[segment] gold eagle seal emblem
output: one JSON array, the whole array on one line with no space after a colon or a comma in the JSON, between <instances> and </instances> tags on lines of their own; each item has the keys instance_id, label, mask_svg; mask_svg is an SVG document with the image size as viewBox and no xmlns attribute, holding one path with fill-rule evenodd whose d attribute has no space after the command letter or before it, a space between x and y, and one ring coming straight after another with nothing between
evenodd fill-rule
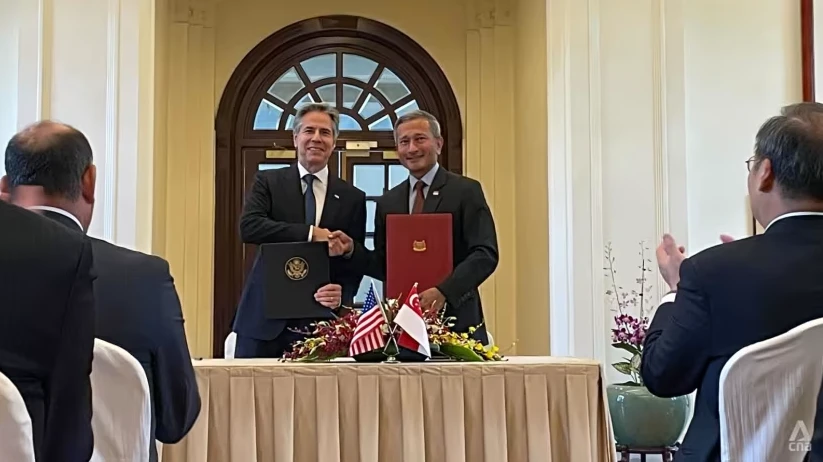
<instances>
[{"instance_id":1,"label":"gold eagle seal emblem","mask_svg":"<svg viewBox=\"0 0 823 462\"><path fill-rule=\"evenodd\" d=\"M427 249L426 242L425 240L421 240L419 241L415 240L413 243L413 251L418 252L425 252Z\"/></svg>"},{"instance_id":2,"label":"gold eagle seal emblem","mask_svg":"<svg viewBox=\"0 0 823 462\"><path fill-rule=\"evenodd\" d=\"M295 281L304 279L308 275L309 269L308 263L303 258L297 257L293 257L286 262L285 269L286 276Z\"/></svg>"}]
</instances>

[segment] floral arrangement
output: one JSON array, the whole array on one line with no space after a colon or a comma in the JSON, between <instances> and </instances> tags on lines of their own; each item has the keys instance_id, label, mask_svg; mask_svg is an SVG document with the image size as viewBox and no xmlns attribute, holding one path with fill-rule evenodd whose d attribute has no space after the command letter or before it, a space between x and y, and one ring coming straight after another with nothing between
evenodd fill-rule
<instances>
[{"instance_id":1,"label":"floral arrangement","mask_svg":"<svg viewBox=\"0 0 823 462\"><path fill-rule=\"evenodd\" d=\"M651 271L651 260L646 257L648 250L644 243L640 241L640 253L641 262L638 268L640 276L634 280L638 287L628 292L617 284L615 261L610 243L605 247L605 257L607 265L604 269L609 282L606 295L615 315L614 320L614 327L611 331L611 339L613 347L623 350L632 356L612 365L616 370L631 377L631 380L621 385L643 386L640 370L643 351L643 344L649 324L649 319L647 311L651 305L650 297L652 288L649 284L648 275ZM631 316L628 311L638 309L639 317Z\"/></svg>"},{"instance_id":2,"label":"floral arrangement","mask_svg":"<svg viewBox=\"0 0 823 462\"><path fill-rule=\"evenodd\" d=\"M285 353L283 359L287 361L300 361L304 362L325 361L348 356L349 349L361 311L344 306L346 314L334 320L314 322L308 331L302 332L307 338L294 343L291 350ZM469 336L477 329L471 326L468 333L457 333L450 330L454 324L454 318L446 318L442 310L438 311L427 310L423 312L423 318L426 325L433 357L437 352L441 356L461 361L501 361L502 357L497 346L486 346ZM396 346L396 341L401 331L399 327L392 333L388 327L401 307L397 299L390 299L381 302L384 313L387 317L388 323L383 325L383 332L387 347ZM392 342L389 335L394 337Z\"/></svg>"}]
</instances>

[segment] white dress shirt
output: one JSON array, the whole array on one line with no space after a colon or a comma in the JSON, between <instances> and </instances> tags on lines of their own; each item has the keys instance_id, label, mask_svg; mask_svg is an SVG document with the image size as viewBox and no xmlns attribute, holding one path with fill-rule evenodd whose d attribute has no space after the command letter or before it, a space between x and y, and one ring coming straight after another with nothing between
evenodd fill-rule
<instances>
[{"instance_id":1,"label":"white dress shirt","mask_svg":"<svg viewBox=\"0 0 823 462\"><path fill-rule=\"evenodd\" d=\"M423 189L423 195L424 199L428 197L429 190L439 167L439 163L435 163L433 167L419 180L410 174L409 181L410 186L409 191L409 213L411 213L413 209L416 196L416 193L414 189L415 185L418 181L423 181L425 185Z\"/></svg>"},{"instance_id":2,"label":"white dress shirt","mask_svg":"<svg viewBox=\"0 0 823 462\"><path fill-rule=\"evenodd\" d=\"M74 221L77 225L80 230L84 230L78 218L66 211L62 209L54 207L48 206L32 206L27 208L30 210L39 211L47 211L59 214L67 217Z\"/></svg>"},{"instance_id":3,"label":"white dress shirt","mask_svg":"<svg viewBox=\"0 0 823 462\"><path fill-rule=\"evenodd\" d=\"M313 190L315 198L316 208L316 214L313 227L311 225L308 237L308 241L311 241L314 226L319 226L319 224L322 214L325 201L328 184L329 172L327 165L323 169L314 174L315 178L313 182ZM301 180L301 189L304 195L307 188L307 183L304 179L305 176L309 174L308 170L298 162L298 169Z\"/></svg>"}]
</instances>

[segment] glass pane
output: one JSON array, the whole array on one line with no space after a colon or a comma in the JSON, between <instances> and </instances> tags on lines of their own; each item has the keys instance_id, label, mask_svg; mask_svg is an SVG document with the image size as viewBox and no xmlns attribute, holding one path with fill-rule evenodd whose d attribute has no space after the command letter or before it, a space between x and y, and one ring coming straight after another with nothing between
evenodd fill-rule
<instances>
[{"instance_id":1,"label":"glass pane","mask_svg":"<svg viewBox=\"0 0 823 462\"><path fill-rule=\"evenodd\" d=\"M357 303L364 303L366 296L372 282L374 282L375 288L378 292L378 296L383 300L383 285L381 281L373 280L367 276L362 279L357 293L354 300ZM369 247L371 239L366 239L366 246Z\"/></svg>"},{"instance_id":2,"label":"glass pane","mask_svg":"<svg viewBox=\"0 0 823 462\"><path fill-rule=\"evenodd\" d=\"M285 102L287 102L298 92L305 86L294 68L290 68L287 72L280 76L270 88L267 92Z\"/></svg>"},{"instance_id":3,"label":"glass pane","mask_svg":"<svg viewBox=\"0 0 823 462\"><path fill-rule=\"evenodd\" d=\"M408 178L408 172L404 166L397 164L393 164L389 166L389 183L388 190L396 186L406 179Z\"/></svg>"},{"instance_id":4,"label":"glass pane","mask_svg":"<svg viewBox=\"0 0 823 462\"><path fill-rule=\"evenodd\" d=\"M370 59L356 55L348 54L344 54L343 61L343 76L359 80L364 82L368 82L378 65L376 62Z\"/></svg>"},{"instance_id":5,"label":"glass pane","mask_svg":"<svg viewBox=\"0 0 823 462\"><path fill-rule=\"evenodd\" d=\"M340 131L347 130L362 130L359 124L355 119L350 116L346 114L340 114L340 122L339 127Z\"/></svg>"},{"instance_id":6,"label":"glass pane","mask_svg":"<svg viewBox=\"0 0 823 462\"><path fill-rule=\"evenodd\" d=\"M362 107L359 112L359 113L365 120L382 110L384 107L373 95L369 94L364 102Z\"/></svg>"},{"instance_id":7,"label":"glass pane","mask_svg":"<svg viewBox=\"0 0 823 462\"><path fill-rule=\"evenodd\" d=\"M336 84L329 84L316 89L323 102L327 102L336 107Z\"/></svg>"},{"instance_id":8,"label":"glass pane","mask_svg":"<svg viewBox=\"0 0 823 462\"><path fill-rule=\"evenodd\" d=\"M419 107L415 99L410 102L405 104L397 109L396 114L398 118L405 114L419 109Z\"/></svg>"},{"instance_id":9,"label":"glass pane","mask_svg":"<svg viewBox=\"0 0 823 462\"><path fill-rule=\"evenodd\" d=\"M369 125L369 130L378 131L385 131L385 130L389 131L393 130L392 122L389 115L385 115L385 116L376 121Z\"/></svg>"},{"instance_id":10,"label":"glass pane","mask_svg":"<svg viewBox=\"0 0 823 462\"><path fill-rule=\"evenodd\" d=\"M289 115L286 124L286 129L292 129L294 121L294 115Z\"/></svg>"},{"instance_id":11,"label":"glass pane","mask_svg":"<svg viewBox=\"0 0 823 462\"><path fill-rule=\"evenodd\" d=\"M256 114L253 126L253 130L273 130L277 129L282 114L282 110L267 100L263 99L260 104Z\"/></svg>"},{"instance_id":12,"label":"glass pane","mask_svg":"<svg viewBox=\"0 0 823 462\"><path fill-rule=\"evenodd\" d=\"M368 200L366 203L367 212L366 221L366 233L373 233L375 228L374 223L375 216L376 210L376 202L372 200Z\"/></svg>"},{"instance_id":13,"label":"glass pane","mask_svg":"<svg viewBox=\"0 0 823 462\"><path fill-rule=\"evenodd\" d=\"M343 88L343 106L350 109L352 109L355 103L362 93L362 89L358 87L344 83Z\"/></svg>"},{"instance_id":14,"label":"glass pane","mask_svg":"<svg viewBox=\"0 0 823 462\"><path fill-rule=\"evenodd\" d=\"M375 86L379 90L386 96L390 103L394 103L411 93L403 82L393 72L388 69L384 69Z\"/></svg>"},{"instance_id":15,"label":"glass pane","mask_svg":"<svg viewBox=\"0 0 823 462\"><path fill-rule=\"evenodd\" d=\"M260 171L271 170L289 167L291 165L287 163L262 163L258 165L258 170Z\"/></svg>"},{"instance_id":16,"label":"glass pane","mask_svg":"<svg viewBox=\"0 0 823 462\"><path fill-rule=\"evenodd\" d=\"M302 67L311 82L314 82L326 78L334 77L336 74L336 54L332 53L313 57L301 62Z\"/></svg>"},{"instance_id":17,"label":"glass pane","mask_svg":"<svg viewBox=\"0 0 823 462\"><path fill-rule=\"evenodd\" d=\"M301 105L315 102L311 94L308 93L300 99L296 104L295 107L299 108Z\"/></svg>"},{"instance_id":18,"label":"glass pane","mask_svg":"<svg viewBox=\"0 0 823 462\"><path fill-rule=\"evenodd\" d=\"M357 164L353 166L353 185L365 192L366 196L382 196L384 188L384 165L380 164Z\"/></svg>"}]
</instances>

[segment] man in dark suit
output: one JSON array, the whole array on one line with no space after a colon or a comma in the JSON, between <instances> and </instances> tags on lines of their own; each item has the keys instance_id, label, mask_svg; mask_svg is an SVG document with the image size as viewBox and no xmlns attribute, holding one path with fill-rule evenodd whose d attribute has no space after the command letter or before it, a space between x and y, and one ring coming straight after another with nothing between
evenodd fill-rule
<instances>
[{"instance_id":1,"label":"man in dark suit","mask_svg":"<svg viewBox=\"0 0 823 462\"><path fill-rule=\"evenodd\" d=\"M719 376L728 359L741 348L781 334L801 324L823 316L823 222L823 106L812 103L789 106L763 124L756 137L755 154L748 161L748 187L753 215L766 229L764 234L716 246L688 258L670 235L666 235L656 253L661 274L673 291L664 297L647 333L641 367L643 382L653 394L663 397L686 395L697 389L694 416L675 461L719 461Z\"/></svg>"},{"instance_id":2,"label":"man in dark suit","mask_svg":"<svg viewBox=\"0 0 823 462\"><path fill-rule=\"evenodd\" d=\"M129 250L98 239L91 239L95 273L94 292L97 307L96 320L96 337L125 349L139 361L146 373L152 401L151 435L164 443L176 443L189 431L200 412L201 402L185 334L182 311L167 262L161 258ZM39 212L81 236L88 230L93 211L96 176L91 147L83 134L69 126L50 122L41 122L28 128L11 139L6 150L6 172L2 189L9 193L13 203ZM151 444L150 461L157 461L156 446Z\"/></svg>"},{"instance_id":3,"label":"man in dark suit","mask_svg":"<svg viewBox=\"0 0 823 462\"><path fill-rule=\"evenodd\" d=\"M9 378L21 393L32 421L35 457L40 461L88 461L92 454L93 440L91 421L92 412L90 378L94 339L94 308L91 246L87 239L35 214L0 201L0 309L0 372Z\"/></svg>"},{"instance_id":4,"label":"man in dark suit","mask_svg":"<svg viewBox=\"0 0 823 462\"><path fill-rule=\"evenodd\" d=\"M435 287L423 291L420 295L420 305L425 309L440 309L447 302L446 316L456 318L453 330L466 333L470 327L479 327L474 335L477 340L488 343L481 302L478 288L496 269L499 259L495 224L480 183L472 179L452 173L440 167L437 160L443 145L439 121L426 111L413 111L400 117L395 125L395 139L401 164L409 170L409 178L385 193L376 203L374 252L369 251L360 243L354 245L349 237L342 233L332 233L332 246L362 267L365 273L380 280L386 280L386 216L390 214L431 213L449 213L453 219L453 256L454 268L451 275Z\"/></svg>"},{"instance_id":5,"label":"man in dark suit","mask_svg":"<svg viewBox=\"0 0 823 462\"><path fill-rule=\"evenodd\" d=\"M328 242L331 230L343 231L359 242L365 240L365 193L329 173L328 162L334 149L339 127L339 113L329 105L312 103L301 107L294 119L293 136L298 158L297 164L288 168L258 172L253 186L247 198L240 225L241 239L248 244L258 244L288 242ZM304 336L299 331L305 331L314 320L306 319L286 321L266 318L264 302L264 273L262 265L256 259L247 280L235 317L234 330L238 334L234 357L279 357ZM320 288L314 296L317 301L330 309L335 309L344 304L352 304L363 275L350 261L341 258L332 258L330 266L330 278L333 283ZM340 255L329 250L333 257Z\"/></svg>"}]
</instances>

